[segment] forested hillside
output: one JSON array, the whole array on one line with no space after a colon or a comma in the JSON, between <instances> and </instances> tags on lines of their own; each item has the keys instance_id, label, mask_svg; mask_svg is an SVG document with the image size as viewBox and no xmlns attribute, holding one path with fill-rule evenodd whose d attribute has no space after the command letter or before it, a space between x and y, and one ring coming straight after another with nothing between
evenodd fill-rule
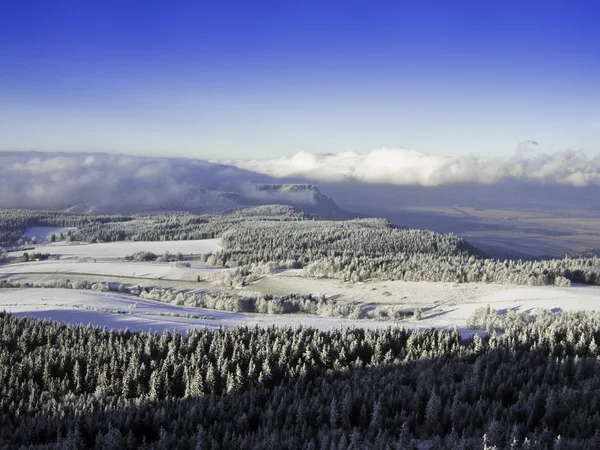
<instances>
[{"instance_id":1,"label":"forested hillside","mask_svg":"<svg viewBox=\"0 0 600 450\"><path fill-rule=\"evenodd\" d=\"M15 210L0 210L0 245L12 244L19 240L28 228L36 226L71 227L78 228L68 238L72 241L101 242L110 242L128 240L140 241L187 240L210 238L218 236L225 230L236 224L249 220L275 221L302 220L310 217L303 212L287 206L268 205L254 207L224 215L199 215L184 213L171 213L127 216L119 215L97 215L47 211Z\"/></svg>"},{"instance_id":2,"label":"forested hillside","mask_svg":"<svg viewBox=\"0 0 600 450\"><path fill-rule=\"evenodd\" d=\"M194 331L187 335L117 332L87 327L74 327L0 314L0 447L5 448L100 448L319 449L415 448L418 443L434 448L591 449L600 445L600 417L597 406L600 401L600 315L592 313L546 313L511 321L502 337L493 336L462 342L458 333L432 330L417 332L395 329L371 332L354 328L323 332L305 328L233 329L216 332Z\"/></svg>"},{"instance_id":3,"label":"forested hillside","mask_svg":"<svg viewBox=\"0 0 600 450\"><path fill-rule=\"evenodd\" d=\"M271 205L251 208L226 215L165 214L130 216L103 216L17 210L0 211L0 242L14 242L31 226L78 227L66 238L71 241L106 242L128 240L141 241L186 240L222 237L224 248L219 253L203 255L205 261L217 266L240 269L233 276L232 284L241 286L264 273L265 264L273 268L304 268L304 276L335 278L346 281L359 282L371 279L390 280L448 282L484 282L527 285L552 285L567 286L572 282L600 285L600 258L595 256L531 261L498 260L490 258L464 240L452 234L441 234L425 230L399 228L382 219L367 219L344 221L316 220L305 213L286 206Z\"/></svg>"},{"instance_id":4,"label":"forested hillside","mask_svg":"<svg viewBox=\"0 0 600 450\"><path fill-rule=\"evenodd\" d=\"M299 223L277 224L262 222L248 222L240 224L223 234L223 244L226 249L222 254L223 259L236 261L245 264L267 260L274 261L288 259L293 259L302 264L324 258L349 256L376 258L389 255L393 256L399 253L410 254L429 254L438 256L481 255L479 251L455 235L443 235L425 230L403 229L394 226L384 219L364 219L347 221L303 221Z\"/></svg>"},{"instance_id":5,"label":"forested hillside","mask_svg":"<svg viewBox=\"0 0 600 450\"><path fill-rule=\"evenodd\" d=\"M332 278L355 282L364 281L369 279L388 280L449 282L486 282L528 285L567 285L571 282L591 284L600 284L600 257L582 257L534 261L503 261L486 257L483 253L462 239L452 234L439 234L431 231L399 228L382 219L363 219L343 222L323 221L305 221L276 224L265 222L243 222L223 233L223 250L213 256L207 254L206 259L215 264L229 267L248 266L272 262L284 267L304 267L306 276Z\"/></svg>"}]
</instances>

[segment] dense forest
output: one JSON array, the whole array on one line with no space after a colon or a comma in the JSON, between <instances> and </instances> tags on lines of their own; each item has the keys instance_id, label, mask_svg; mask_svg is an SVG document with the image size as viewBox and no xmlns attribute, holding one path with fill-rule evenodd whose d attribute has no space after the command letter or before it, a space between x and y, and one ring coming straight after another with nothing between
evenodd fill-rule
<instances>
[{"instance_id":1,"label":"dense forest","mask_svg":"<svg viewBox=\"0 0 600 450\"><path fill-rule=\"evenodd\" d=\"M567 257L560 259L533 261L503 261L487 257L465 241L452 234L445 235L423 230L405 229L392 226L389 222L379 219L362 219L342 222L326 221L307 221L276 224L265 222L243 222L224 232L222 236L224 249L215 255L206 255L204 259L213 264L230 267L247 266L252 271L252 264L273 262L285 267L304 267L305 275L313 277L339 278L345 281L357 282L371 279L386 280L449 282L486 282L528 285L568 285L572 282L591 284L600 284L600 257Z\"/></svg>"},{"instance_id":2,"label":"dense forest","mask_svg":"<svg viewBox=\"0 0 600 450\"><path fill-rule=\"evenodd\" d=\"M0 314L0 447L10 449L90 448L199 449L388 449L436 448L441 449L592 449L600 446L600 315L595 313L544 313L534 315L516 314L505 326L503 334L462 340L458 331L425 330L417 333L398 328L371 332L360 329L342 329L323 332L308 328L236 328L214 332L195 330L186 335L118 332L90 327L69 326Z\"/></svg>"},{"instance_id":3,"label":"dense forest","mask_svg":"<svg viewBox=\"0 0 600 450\"><path fill-rule=\"evenodd\" d=\"M249 208L226 215L200 215L185 213L169 213L134 216L78 214L63 212L20 210L0 210L0 245L7 245L16 243L28 228L36 226L71 227L78 228L69 235L68 241L107 242L128 240L139 241L157 241L203 239L217 237L225 230L236 224L249 220L274 221L303 220L312 216L288 206L270 205Z\"/></svg>"},{"instance_id":4,"label":"dense forest","mask_svg":"<svg viewBox=\"0 0 600 450\"><path fill-rule=\"evenodd\" d=\"M228 250L220 255L226 262L231 259L245 264L267 260L275 261L292 259L303 265L309 262L331 257L350 255L373 257L377 255L402 253L409 254L429 254L439 256L482 255L477 249L455 235L444 235L424 230L397 228L384 219L362 219L345 221L307 221L277 224L255 221L239 224L223 234L223 245Z\"/></svg>"}]
</instances>

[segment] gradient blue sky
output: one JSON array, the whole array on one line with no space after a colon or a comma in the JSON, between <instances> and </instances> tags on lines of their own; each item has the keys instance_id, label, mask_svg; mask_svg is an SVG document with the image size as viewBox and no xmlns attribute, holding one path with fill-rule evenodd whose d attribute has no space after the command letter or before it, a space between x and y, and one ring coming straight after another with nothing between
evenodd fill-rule
<instances>
[{"instance_id":1,"label":"gradient blue sky","mask_svg":"<svg viewBox=\"0 0 600 450\"><path fill-rule=\"evenodd\" d=\"M123 152L135 154L219 158L269 158L304 151L317 153L367 150L378 147L407 147L430 153L448 155L471 154L509 155L522 140L537 140L545 150L582 149L592 154L600 151L600 1L392 1L347 1L205 2L0 0L0 149L20 149Z\"/></svg>"}]
</instances>

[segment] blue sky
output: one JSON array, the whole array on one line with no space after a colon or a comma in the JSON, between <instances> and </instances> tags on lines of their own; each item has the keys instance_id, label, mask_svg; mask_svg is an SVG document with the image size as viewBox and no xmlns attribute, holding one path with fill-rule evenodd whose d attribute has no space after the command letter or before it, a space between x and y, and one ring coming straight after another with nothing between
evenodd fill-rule
<instances>
[{"instance_id":1,"label":"blue sky","mask_svg":"<svg viewBox=\"0 0 600 450\"><path fill-rule=\"evenodd\" d=\"M177 2L0 0L0 149L22 149L113 152L220 159L241 158L271 158L303 151L317 153L363 151L379 147L406 147L441 155L509 155L522 140L537 140L544 150L582 149L591 154L600 152L600 3L593 1L377 1Z\"/></svg>"}]
</instances>

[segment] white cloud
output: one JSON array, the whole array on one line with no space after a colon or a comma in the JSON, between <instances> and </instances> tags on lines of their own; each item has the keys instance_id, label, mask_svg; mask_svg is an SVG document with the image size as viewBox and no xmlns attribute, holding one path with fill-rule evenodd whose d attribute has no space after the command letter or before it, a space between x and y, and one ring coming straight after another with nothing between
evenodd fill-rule
<instances>
[{"instance_id":1,"label":"white cloud","mask_svg":"<svg viewBox=\"0 0 600 450\"><path fill-rule=\"evenodd\" d=\"M600 184L600 158L590 159L578 152L568 151L551 154L535 153L534 148L538 145L533 140L520 146L513 156L505 159L470 156L449 157L422 153L415 150L399 148L384 148L372 150L366 154L353 152L324 155L318 155L302 152L292 156L268 160L241 160L224 162L240 168L264 174L277 178L303 178L314 181L353 181L363 183L378 183L400 185L436 186L468 182L489 184L512 179L551 183L559 183L578 186L585 185Z\"/></svg>"},{"instance_id":2,"label":"white cloud","mask_svg":"<svg viewBox=\"0 0 600 450\"><path fill-rule=\"evenodd\" d=\"M100 154L79 154L24 152L0 152L0 208L66 208L80 203L93 204L97 211L129 211L152 210L184 204L199 188L241 192L251 198L276 201L279 194L255 192L247 183L272 183L282 179L304 179L317 182L325 181L379 184L414 186L442 186L464 183L480 183L491 184L515 180L558 184L564 186L600 186L600 157L588 158L583 154L569 151L552 154L542 154L531 150L534 144L530 143L508 159L488 159L474 156L464 157L451 157L426 154L414 150L382 148L364 154L353 152L325 155L299 153L293 156L263 161L254 160L232 161L227 165L198 160L170 158L153 158ZM310 201L303 198L307 193L285 192L286 199L297 195L297 202Z\"/></svg>"},{"instance_id":3,"label":"white cloud","mask_svg":"<svg viewBox=\"0 0 600 450\"><path fill-rule=\"evenodd\" d=\"M219 188L228 184L249 181L248 174L236 168L192 160L164 158L150 158L100 154L67 154L28 152L0 152L0 208L63 208L82 203L93 204L97 211L134 211L144 209L159 209L166 205L172 205L188 198L192 190L201 187ZM258 181L264 181L266 177L256 174L249 174Z\"/></svg>"}]
</instances>

